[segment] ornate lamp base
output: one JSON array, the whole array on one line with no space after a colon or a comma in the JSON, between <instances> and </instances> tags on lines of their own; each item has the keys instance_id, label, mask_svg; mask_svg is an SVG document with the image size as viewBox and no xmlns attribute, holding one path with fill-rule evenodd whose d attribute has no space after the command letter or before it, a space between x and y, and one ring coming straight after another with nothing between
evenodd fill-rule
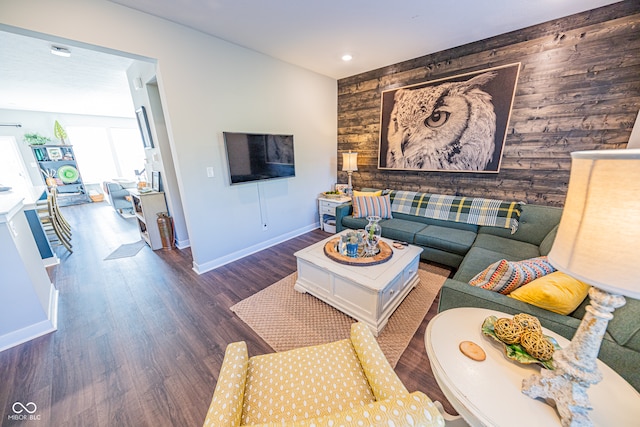
<instances>
[{"instance_id":1,"label":"ornate lamp base","mask_svg":"<svg viewBox=\"0 0 640 427\"><path fill-rule=\"evenodd\" d=\"M523 380L522 392L531 398L545 398L548 404L555 405L561 419L562 425L566 427L575 427L592 426L588 413L592 409L587 393L589 386L598 383L603 377L597 367L596 361L600 346L609 321L613 318L612 312L626 303L623 296L608 293L599 289L592 287L589 292L591 303L586 309L586 313L570 344L565 349L557 351L554 355L555 370L542 370L540 374L533 375L527 379Z\"/></svg>"}]
</instances>

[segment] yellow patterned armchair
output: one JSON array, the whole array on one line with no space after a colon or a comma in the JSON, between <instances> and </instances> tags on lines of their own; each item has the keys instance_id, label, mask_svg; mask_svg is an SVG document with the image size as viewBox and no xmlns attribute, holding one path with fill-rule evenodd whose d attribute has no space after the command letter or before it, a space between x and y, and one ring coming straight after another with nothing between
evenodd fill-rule
<instances>
[{"instance_id":1,"label":"yellow patterned armchair","mask_svg":"<svg viewBox=\"0 0 640 427\"><path fill-rule=\"evenodd\" d=\"M269 427L296 426L315 427L326 426L444 426L444 420L437 408L427 396L420 392L409 393L389 364L368 327L361 323L353 323L350 339L249 358L245 342L232 343L227 347L221 370L204 425L219 427L252 426Z\"/></svg>"}]
</instances>

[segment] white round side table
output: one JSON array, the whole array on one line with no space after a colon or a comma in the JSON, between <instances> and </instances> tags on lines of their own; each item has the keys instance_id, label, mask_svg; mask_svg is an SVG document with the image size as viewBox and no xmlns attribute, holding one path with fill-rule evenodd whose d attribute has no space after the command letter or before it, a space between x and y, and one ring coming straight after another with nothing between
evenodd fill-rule
<instances>
[{"instance_id":1,"label":"white round side table","mask_svg":"<svg viewBox=\"0 0 640 427\"><path fill-rule=\"evenodd\" d=\"M494 315L499 318L513 316L500 312L477 308L456 308L439 313L428 324L425 335L425 344L431 367L437 382L448 400L470 426L505 426L532 427L560 425L560 419L553 407L540 400L532 399L521 392L522 380L539 371L540 365L523 365L507 358L500 343L482 334L481 326L485 318ZM640 394L618 374L598 359L598 366L603 375L603 381L590 387L588 393L593 410L589 414L594 426L640 426ZM468 358L459 351L460 341L471 341L481 346L487 355L486 360L479 362ZM561 347L568 345L568 340L544 328L544 333L555 338Z\"/></svg>"}]
</instances>

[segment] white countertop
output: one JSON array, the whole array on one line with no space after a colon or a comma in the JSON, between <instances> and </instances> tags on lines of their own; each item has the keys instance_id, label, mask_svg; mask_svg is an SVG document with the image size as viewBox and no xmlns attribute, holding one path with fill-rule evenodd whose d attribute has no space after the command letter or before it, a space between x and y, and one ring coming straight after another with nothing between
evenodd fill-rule
<instances>
[{"instance_id":1,"label":"white countertop","mask_svg":"<svg viewBox=\"0 0 640 427\"><path fill-rule=\"evenodd\" d=\"M8 191L0 192L0 222L5 222L24 206L24 209L33 209L37 201L45 190L46 186L35 186L22 191L12 189Z\"/></svg>"}]
</instances>

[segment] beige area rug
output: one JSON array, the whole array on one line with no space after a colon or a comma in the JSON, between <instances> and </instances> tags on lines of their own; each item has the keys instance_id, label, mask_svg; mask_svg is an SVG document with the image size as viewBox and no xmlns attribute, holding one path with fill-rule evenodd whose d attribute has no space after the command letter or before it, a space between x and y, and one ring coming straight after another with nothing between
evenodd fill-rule
<instances>
[{"instance_id":1,"label":"beige area rug","mask_svg":"<svg viewBox=\"0 0 640 427\"><path fill-rule=\"evenodd\" d=\"M295 348L320 344L349 338L350 326L355 320L309 294L301 294L293 289L298 273L294 273L231 307L233 311L276 351L285 351ZM377 338L379 345L392 366L395 366L424 318L449 273L447 269L427 264L421 264L418 273L421 281L409 294L390 318L387 324Z\"/></svg>"}]
</instances>

